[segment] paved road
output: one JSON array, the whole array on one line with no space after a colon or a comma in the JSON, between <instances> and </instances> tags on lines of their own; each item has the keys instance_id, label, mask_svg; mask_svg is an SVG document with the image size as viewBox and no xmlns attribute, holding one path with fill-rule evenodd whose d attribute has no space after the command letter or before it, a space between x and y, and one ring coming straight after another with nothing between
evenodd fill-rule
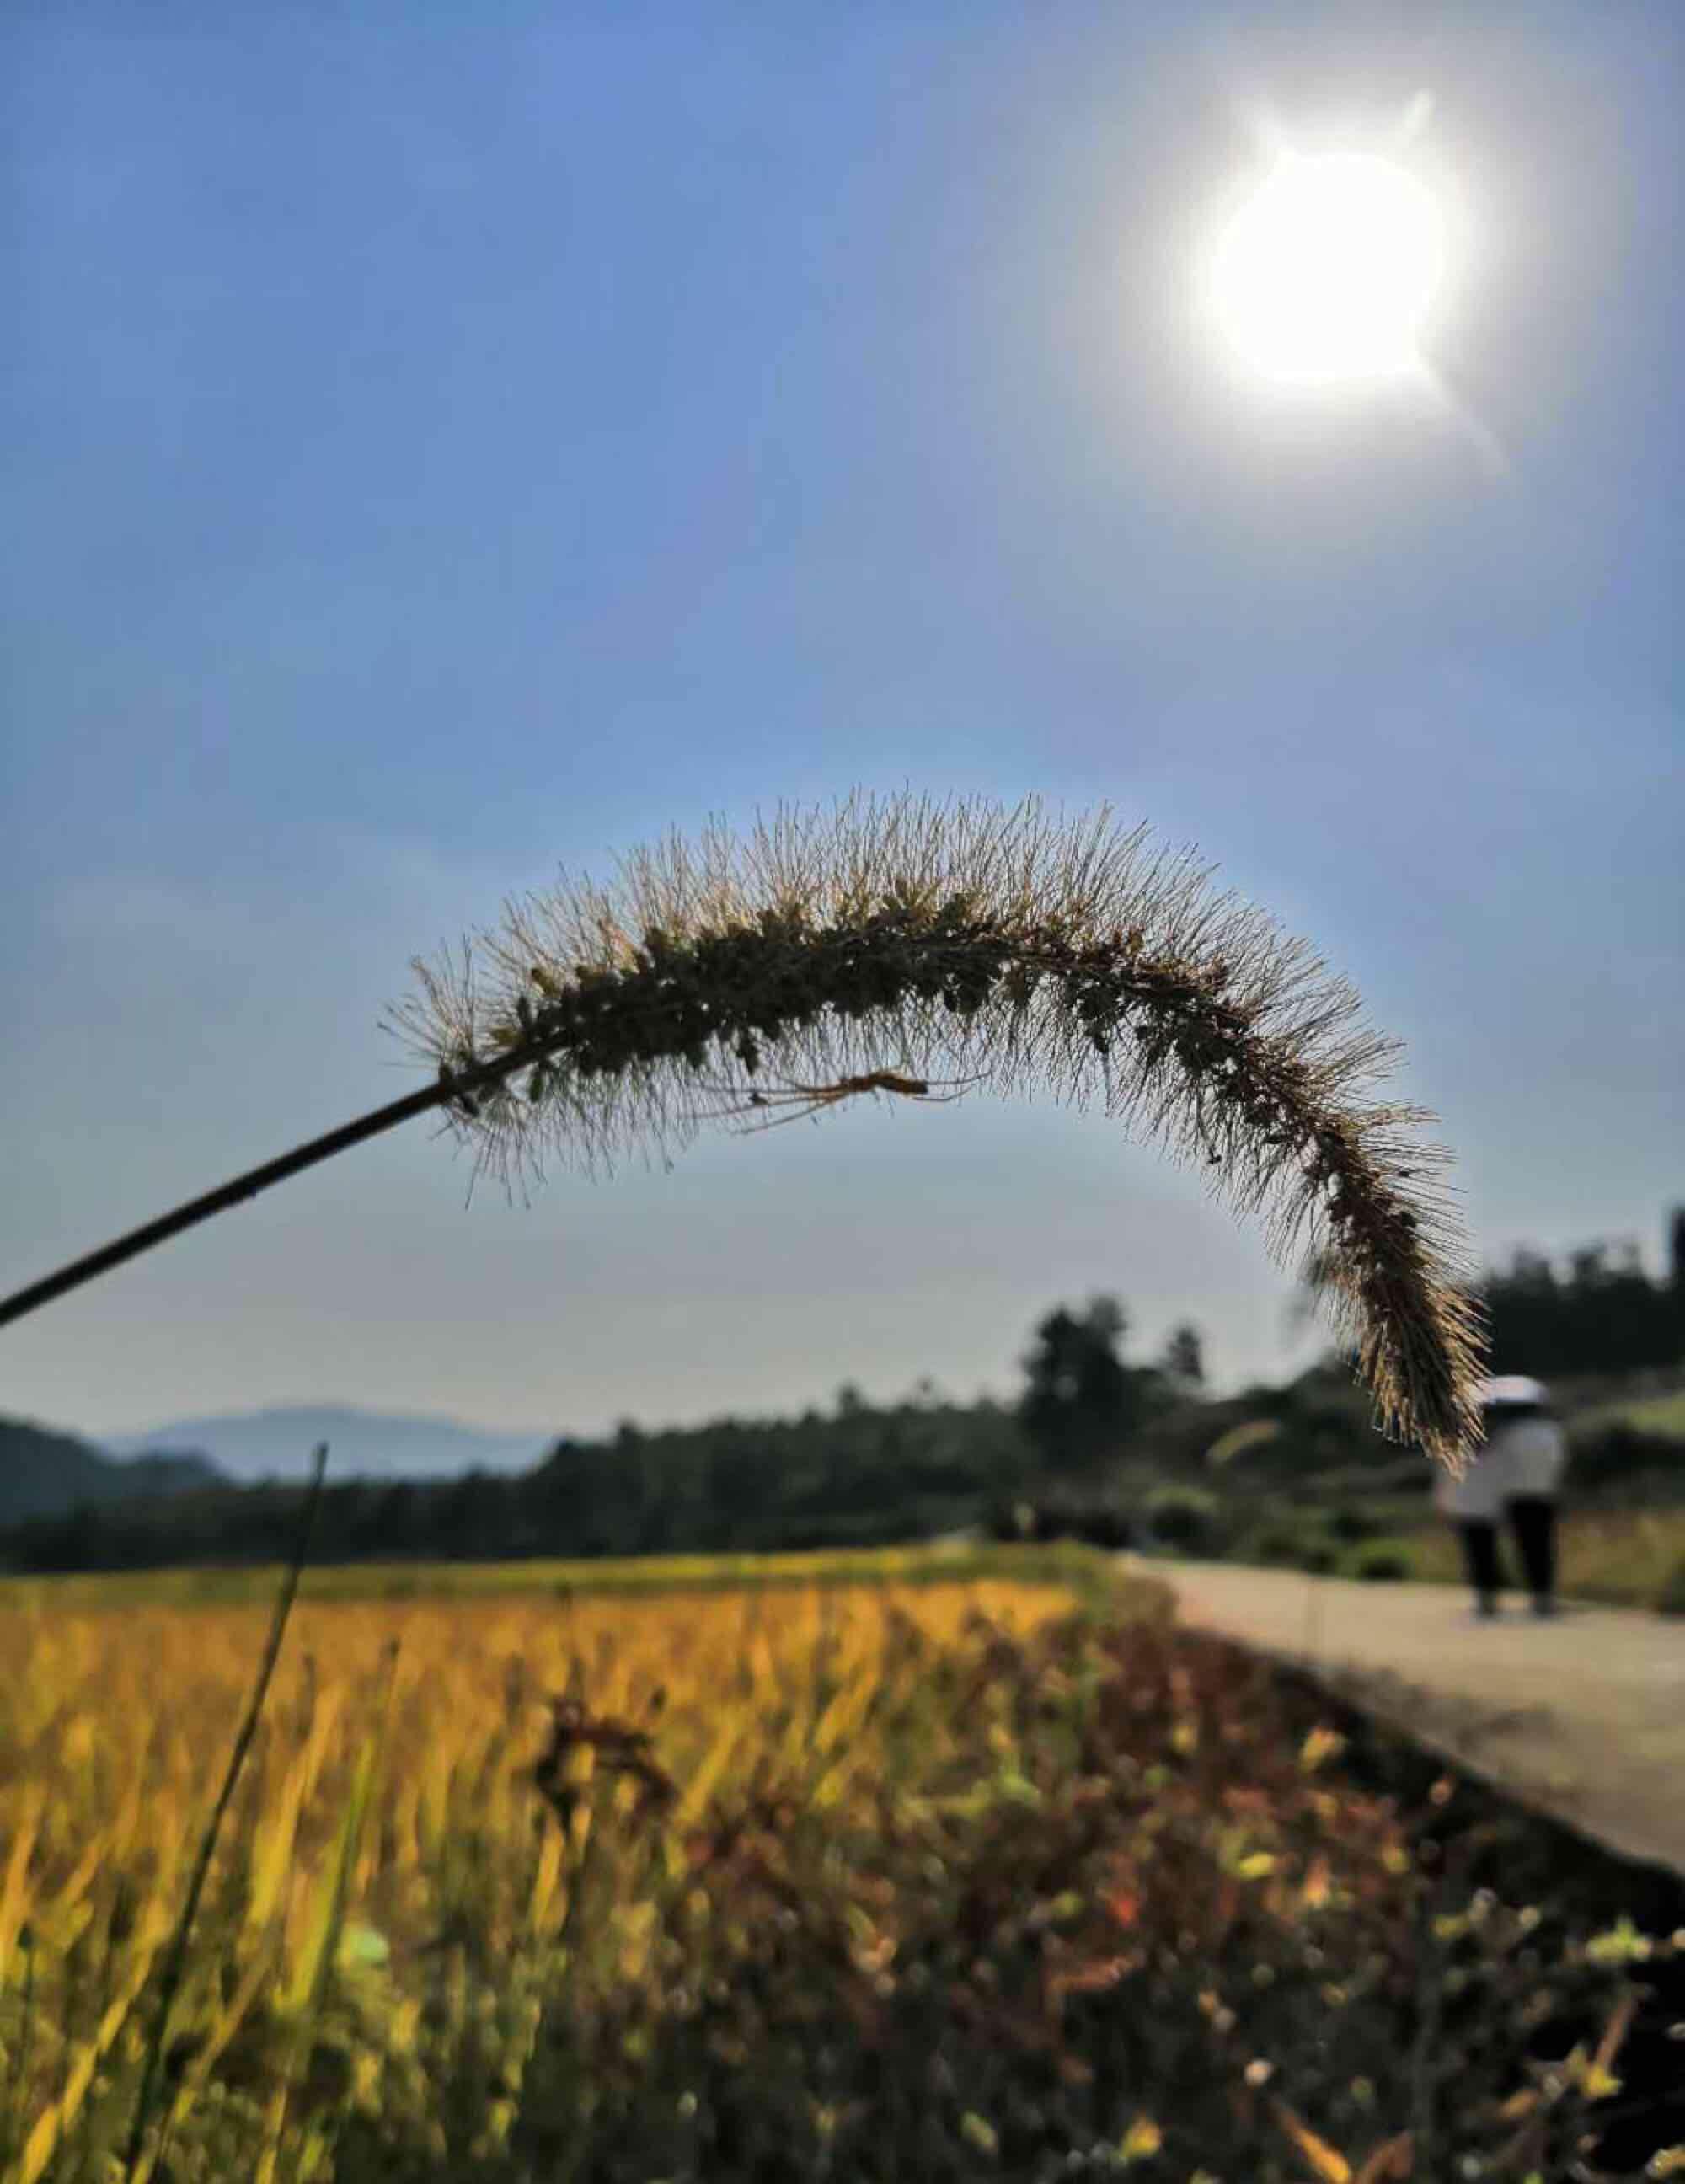
<instances>
[{"instance_id":1,"label":"paved road","mask_svg":"<svg viewBox=\"0 0 1685 2184\"><path fill-rule=\"evenodd\" d=\"M1477 1621L1462 1590L1410 1584L1365 1583L1230 1564L1121 1558L1175 1588L1181 1618L1279 1655L1314 1663L1328 1680L1468 1764L1628 1854L1662 1861L1685 1873L1685 1621L1567 1602L1557 1618L1540 1622L1515 1605L1494 1622Z\"/></svg>"}]
</instances>

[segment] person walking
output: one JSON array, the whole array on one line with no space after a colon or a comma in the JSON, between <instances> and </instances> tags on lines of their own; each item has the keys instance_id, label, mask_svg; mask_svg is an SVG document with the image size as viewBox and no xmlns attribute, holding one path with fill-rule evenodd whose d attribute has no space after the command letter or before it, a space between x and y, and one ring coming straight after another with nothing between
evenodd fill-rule
<instances>
[{"instance_id":1,"label":"person walking","mask_svg":"<svg viewBox=\"0 0 1685 2184\"><path fill-rule=\"evenodd\" d=\"M1488 1445L1500 1457L1504 1510L1538 1616L1547 1617L1556 1613L1556 1532L1559 1497L1569 1454L1565 1433L1552 1410L1547 1389L1538 1381L1522 1376L1504 1376L1488 1382L1484 1408L1489 1437Z\"/></svg>"},{"instance_id":2,"label":"person walking","mask_svg":"<svg viewBox=\"0 0 1685 2184\"><path fill-rule=\"evenodd\" d=\"M1555 1613L1555 1535L1557 1500L1567 1459L1566 1440L1541 1382L1514 1374L1486 1381L1481 1399L1486 1440L1460 1480L1443 1473L1436 1485L1436 1505L1459 1530L1469 1584L1475 1595L1476 1613L1484 1618L1497 1615L1504 1580L1499 1546L1499 1529L1506 1521L1513 1536L1537 1616Z\"/></svg>"},{"instance_id":3,"label":"person walking","mask_svg":"<svg viewBox=\"0 0 1685 2184\"><path fill-rule=\"evenodd\" d=\"M1475 1596L1475 1613L1482 1618L1495 1616L1504 1580L1498 1531L1504 1513L1502 1464L1494 1462L1490 1439L1471 1457L1460 1479L1441 1469L1437 1475L1434 1493L1436 1507L1457 1530L1468 1583ZM1482 1412L1489 1432L1490 1420Z\"/></svg>"}]
</instances>

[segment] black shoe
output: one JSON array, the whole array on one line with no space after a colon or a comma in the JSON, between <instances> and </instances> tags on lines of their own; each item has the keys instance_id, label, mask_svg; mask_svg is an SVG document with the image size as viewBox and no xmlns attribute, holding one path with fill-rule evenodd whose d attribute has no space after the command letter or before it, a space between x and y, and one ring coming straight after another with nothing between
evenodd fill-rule
<instances>
[{"instance_id":1,"label":"black shoe","mask_svg":"<svg viewBox=\"0 0 1685 2184\"><path fill-rule=\"evenodd\" d=\"M1554 1617L1559 1612L1558 1603L1553 1597L1547 1596L1535 1596L1532 1604L1532 1613L1541 1618Z\"/></svg>"},{"instance_id":2,"label":"black shoe","mask_svg":"<svg viewBox=\"0 0 1685 2184\"><path fill-rule=\"evenodd\" d=\"M1499 1607L1496 1599L1489 1596L1482 1596L1476 1598L1475 1613L1482 1619L1495 1618L1499 1613Z\"/></svg>"}]
</instances>

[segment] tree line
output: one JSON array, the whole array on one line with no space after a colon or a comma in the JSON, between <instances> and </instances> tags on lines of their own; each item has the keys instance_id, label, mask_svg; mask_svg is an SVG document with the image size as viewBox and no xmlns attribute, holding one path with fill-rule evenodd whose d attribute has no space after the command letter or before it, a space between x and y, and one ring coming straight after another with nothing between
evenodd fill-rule
<instances>
[{"instance_id":1,"label":"tree line","mask_svg":"<svg viewBox=\"0 0 1685 2184\"><path fill-rule=\"evenodd\" d=\"M448 1481L342 1480L325 1490L312 1551L319 1562L594 1557L794 1550L897 1543L978 1525L1006 1538L1023 1534L1027 1510L1040 1529L1076 1529L1121 1545L1128 1528L1116 1482L1125 1470L1166 1480L1210 1479L1212 1452L1242 1440L1223 1476L1281 1485L1311 1476L1401 1474L1369 1424L1367 1399L1336 1361L1326 1358L1283 1386L1257 1385L1217 1401L1207 1398L1199 1330L1182 1325L1151 1362L1130 1358L1128 1316L1116 1296L1054 1308L1035 1326L1015 1402L951 1403L925 1383L904 1401L876 1406L846 1385L830 1407L786 1419L722 1418L698 1426L648 1430L630 1419L603 1438L560 1437L533 1471L512 1477L479 1470ZM1676 1366L1685 1359L1685 1207L1672 1216L1669 1273L1652 1280L1634 1255L1589 1245L1560 1267L1526 1251L1484 1281L1495 1369L1551 1379ZM43 1571L266 1562L283 1552L302 1489L273 1485L204 1488L117 1502L84 1500L69 1515L39 1517L0 1534L0 1568ZM1649 1441L1608 1460L1638 1469L1659 1460Z\"/></svg>"},{"instance_id":2,"label":"tree line","mask_svg":"<svg viewBox=\"0 0 1685 2184\"><path fill-rule=\"evenodd\" d=\"M317 1561L565 1557L796 1550L915 1540L981 1524L1009 1529L1009 1513L1027 1497L1086 1490L1125 1446L1133 1429L1195 1398L1204 1379L1199 1336L1180 1328L1157 1362L1132 1364L1123 1355L1127 1319L1115 1298L1094 1297L1085 1308L1057 1307L1037 1328L1018 1403L945 1401L926 1382L902 1402L876 1406L846 1384L831 1406L788 1419L723 1418L701 1425L648 1431L630 1419L600 1440L563 1436L533 1471L512 1477L477 1470L450 1481L340 1481L325 1488L318 1513L312 1554ZM0 1536L0 1564L37 1571L267 1561L281 1551L302 1489L270 1484L217 1487L108 1505L85 1500L68 1515L36 1518Z\"/></svg>"},{"instance_id":3,"label":"tree line","mask_svg":"<svg viewBox=\"0 0 1685 2184\"><path fill-rule=\"evenodd\" d=\"M1505 1269L1488 1273L1484 1287L1495 1370L1530 1374L1544 1379L1671 1368L1685 1360L1685 1206L1675 1206L1668 1222L1668 1267L1659 1278L1647 1273L1637 1242L1595 1242L1572 1251L1560 1262L1535 1250L1518 1250Z\"/></svg>"}]
</instances>

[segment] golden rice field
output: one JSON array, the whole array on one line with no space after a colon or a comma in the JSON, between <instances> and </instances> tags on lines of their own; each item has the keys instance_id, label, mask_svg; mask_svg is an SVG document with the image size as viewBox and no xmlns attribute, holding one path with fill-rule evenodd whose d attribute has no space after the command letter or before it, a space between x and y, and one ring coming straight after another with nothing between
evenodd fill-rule
<instances>
[{"instance_id":1,"label":"golden rice field","mask_svg":"<svg viewBox=\"0 0 1685 2184\"><path fill-rule=\"evenodd\" d=\"M353 2062L361 2092L375 2094L414 2052L420 2002L404 1991L401 1970L471 1921L476 1947L513 1966L563 1926L595 1831L612 1861L629 1853L637 1784L623 1778L590 1795L593 1747L581 1741L566 1769L584 1791L565 1835L532 1784L551 1694L582 1693L592 1716L662 1726L662 1766L682 1786L659 1846L663 1880L683 1870L677 1831L769 1768L824 1807L881 1761L885 1740L936 1733L904 1676L909 1640L940 1646L972 1615L1019 1633L1071 1605L1056 1586L989 1582L896 1589L892 1563L879 1585L587 1595L497 1591L440 1600L303 1599L294 1611L285 1654L225 1835L205 1948L176 2014L175 2036L194 2045L174 2097L178 2121L215 2085L220 2065L261 2023L282 2064L253 2123L268 2157L253 2173L273 2176L292 2121L290 2080L304 2070L331 1976L362 2036ZM8 2183L34 2184L79 2129L103 2142L111 2120L92 2115L124 2075L109 2066L135 2045L139 1998L168 1939L196 1844L263 1645L267 1606L148 1604L156 1580L21 1585L0 1612L0 1975L11 2076ZM14 2024L23 1975L31 1986L32 2053ZM630 1967L648 1926L631 1916L620 1945ZM507 2037L518 2052L526 2021L516 2003ZM99 1605L100 1591L141 1595L119 1607ZM97 2010L75 1988L97 1978Z\"/></svg>"},{"instance_id":2,"label":"golden rice field","mask_svg":"<svg viewBox=\"0 0 1685 2184\"><path fill-rule=\"evenodd\" d=\"M42 1582L0 1591L0 2181L114 2184L116 2178L545 2184L592 2179L1063 2176L1118 2170L1219 2184L1449 2175L1432 2164L1504 2137L1544 2159L1617 2081L1626 1964L1648 1942L1556 1936L1537 1908L1484 1903L1437 1879L1430 1908L1403 1815L1338 1775L1339 1738L1282 1716L1254 1667L1172 1631L1150 1589L1079 1607L1069 1586L881 1557L756 1585L668 1568L592 1593L510 1575L453 1592L364 1597L332 1573L298 1602L269 1702L223 1830L161 2042L152 2038L186 1879L264 1639L265 1600L197 1597L185 1580ZM1554 2079L1527 2052L1527 2008L1578 2009L1587 2032ZM1432 2042L1421 2020L1423 1933L1443 1973Z\"/></svg>"}]
</instances>

